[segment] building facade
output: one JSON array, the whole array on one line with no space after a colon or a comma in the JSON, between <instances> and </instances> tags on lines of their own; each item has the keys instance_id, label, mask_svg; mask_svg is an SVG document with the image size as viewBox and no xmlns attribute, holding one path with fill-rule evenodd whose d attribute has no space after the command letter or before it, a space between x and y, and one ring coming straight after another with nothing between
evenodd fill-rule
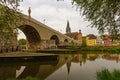
<instances>
[{"instance_id":1,"label":"building facade","mask_svg":"<svg viewBox=\"0 0 120 80\"><path fill-rule=\"evenodd\" d=\"M69 37L74 39L75 40L80 41L78 42L82 42L82 34L80 29L79 32L71 32L71 27L70 29L69 21L67 21L66 32L65 36L66 35L69 36Z\"/></svg>"},{"instance_id":2,"label":"building facade","mask_svg":"<svg viewBox=\"0 0 120 80\"><path fill-rule=\"evenodd\" d=\"M90 34L86 36L86 42L87 46L93 46L97 45L96 36L92 34Z\"/></svg>"}]
</instances>

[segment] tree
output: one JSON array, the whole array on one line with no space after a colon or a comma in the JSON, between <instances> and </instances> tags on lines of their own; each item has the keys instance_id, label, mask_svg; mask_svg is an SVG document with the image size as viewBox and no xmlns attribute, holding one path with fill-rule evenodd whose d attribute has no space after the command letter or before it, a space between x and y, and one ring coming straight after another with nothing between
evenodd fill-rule
<instances>
[{"instance_id":1,"label":"tree","mask_svg":"<svg viewBox=\"0 0 120 80\"><path fill-rule=\"evenodd\" d=\"M21 20L20 19L19 9L16 8L20 5L19 4L20 0L1 0L0 3L0 30L1 32L10 31L14 28L15 28L15 26L19 23L17 21Z\"/></svg>"},{"instance_id":2,"label":"tree","mask_svg":"<svg viewBox=\"0 0 120 80\"><path fill-rule=\"evenodd\" d=\"M78 9L80 9L80 13L84 16L85 16L86 19L91 22L91 25L89 26L97 28L99 32L100 33L109 32L109 35L110 33L113 37L114 36L119 33L120 33L120 0L73 0L73 4L77 6Z\"/></svg>"},{"instance_id":3,"label":"tree","mask_svg":"<svg viewBox=\"0 0 120 80\"><path fill-rule=\"evenodd\" d=\"M19 2L23 0L0 0L0 33L1 37L5 42L10 39L12 38L12 36L16 35L14 34L14 30L19 23L20 20L21 22L21 18L22 18L20 13L19 12L18 5L19 7Z\"/></svg>"},{"instance_id":4,"label":"tree","mask_svg":"<svg viewBox=\"0 0 120 80\"><path fill-rule=\"evenodd\" d=\"M18 41L19 45L26 45L26 40L25 39L21 39Z\"/></svg>"},{"instance_id":5,"label":"tree","mask_svg":"<svg viewBox=\"0 0 120 80\"><path fill-rule=\"evenodd\" d=\"M82 41L82 45L80 46L85 47L87 46L86 41L84 38Z\"/></svg>"}]
</instances>

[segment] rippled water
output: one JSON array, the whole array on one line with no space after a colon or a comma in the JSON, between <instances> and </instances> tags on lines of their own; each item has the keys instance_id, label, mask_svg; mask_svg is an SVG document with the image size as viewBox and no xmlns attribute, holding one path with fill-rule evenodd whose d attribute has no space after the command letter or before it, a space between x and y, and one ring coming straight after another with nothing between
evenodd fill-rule
<instances>
[{"instance_id":1,"label":"rippled water","mask_svg":"<svg viewBox=\"0 0 120 80\"><path fill-rule=\"evenodd\" d=\"M120 70L120 55L118 54L111 54L109 53L105 54L90 52L86 52L82 53L81 52L74 54L70 54L64 53L66 54L60 54L54 58L44 58L40 57L38 58L43 58L39 60L27 61L22 61L24 60L17 62L19 61L11 61L11 63L8 59L9 62L1 62L0 65L0 78L24 78L28 76L36 77L41 79L44 80L96 80L96 72L100 71L106 68L107 69L110 71L114 71L112 70L116 69Z\"/></svg>"}]
</instances>

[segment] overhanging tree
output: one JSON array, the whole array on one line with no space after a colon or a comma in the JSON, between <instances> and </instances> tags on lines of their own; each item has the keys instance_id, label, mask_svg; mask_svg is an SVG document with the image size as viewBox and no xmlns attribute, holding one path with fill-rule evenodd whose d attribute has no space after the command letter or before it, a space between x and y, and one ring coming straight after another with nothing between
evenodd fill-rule
<instances>
[{"instance_id":1,"label":"overhanging tree","mask_svg":"<svg viewBox=\"0 0 120 80\"><path fill-rule=\"evenodd\" d=\"M79 8L81 13L84 17L85 16L86 19L91 22L91 25L89 26L97 28L99 32L99 33L103 33L107 32L111 35L112 35L113 40L115 36L120 33L120 0L73 0L73 4L77 6L78 10Z\"/></svg>"},{"instance_id":2,"label":"overhanging tree","mask_svg":"<svg viewBox=\"0 0 120 80\"><path fill-rule=\"evenodd\" d=\"M19 7L19 2L23 1L21 0L0 0L0 35L3 40L8 40L14 35L13 31L14 33L14 30L19 23L19 22L21 19L22 18L19 12L18 5Z\"/></svg>"}]
</instances>

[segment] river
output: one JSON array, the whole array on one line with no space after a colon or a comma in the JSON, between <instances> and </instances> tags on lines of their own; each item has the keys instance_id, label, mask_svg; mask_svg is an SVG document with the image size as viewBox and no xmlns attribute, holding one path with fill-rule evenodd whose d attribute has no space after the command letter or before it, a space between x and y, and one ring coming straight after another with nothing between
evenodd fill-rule
<instances>
[{"instance_id":1,"label":"river","mask_svg":"<svg viewBox=\"0 0 120 80\"><path fill-rule=\"evenodd\" d=\"M38 57L41 59L39 60L22 61L9 61L9 60L5 62L0 61L0 79L15 78L21 79L26 77L29 76L39 78L41 80L96 80L97 75L95 74L98 72L104 69L108 69L110 71L116 70L114 69L120 70L120 54L101 53L92 52L79 52L75 53L60 53L54 58L48 58Z\"/></svg>"}]
</instances>

